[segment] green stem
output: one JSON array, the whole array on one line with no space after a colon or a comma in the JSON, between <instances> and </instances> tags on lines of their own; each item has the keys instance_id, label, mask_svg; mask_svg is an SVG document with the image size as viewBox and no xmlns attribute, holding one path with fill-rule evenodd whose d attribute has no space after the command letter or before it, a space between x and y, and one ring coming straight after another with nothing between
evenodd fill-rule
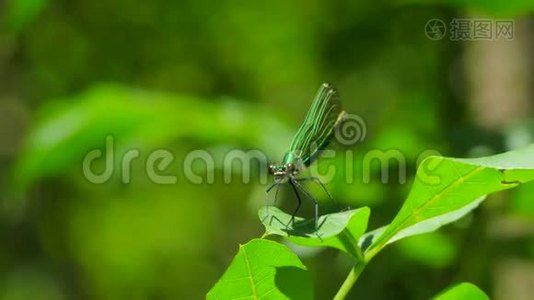
<instances>
[{"instance_id":1,"label":"green stem","mask_svg":"<svg viewBox=\"0 0 534 300\"><path fill-rule=\"evenodd\" d=\"M359 260L351 270L340 288L334 298L334 300L340 300L345 299L348 294L360 275L365 267L366 263L362 260Z\"/></svg>"}]
</instances>

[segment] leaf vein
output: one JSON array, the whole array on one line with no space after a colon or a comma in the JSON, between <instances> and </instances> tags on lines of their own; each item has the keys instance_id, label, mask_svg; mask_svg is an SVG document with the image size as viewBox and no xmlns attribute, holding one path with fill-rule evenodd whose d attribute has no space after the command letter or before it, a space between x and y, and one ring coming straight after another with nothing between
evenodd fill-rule
<instances>
[{"instance_id":1,"label":"leaf vein","mask_svg":"<svg viewBox=\"0 0 534 300\"><path fill-rule=\"evenodd\" d=\"M246 263L247 271L249 275L250 282L254 299L258 299L256 289L254 280L247 253L245 247L242 247L243 251L244 258Z\"/></svg>"}]
</instances>

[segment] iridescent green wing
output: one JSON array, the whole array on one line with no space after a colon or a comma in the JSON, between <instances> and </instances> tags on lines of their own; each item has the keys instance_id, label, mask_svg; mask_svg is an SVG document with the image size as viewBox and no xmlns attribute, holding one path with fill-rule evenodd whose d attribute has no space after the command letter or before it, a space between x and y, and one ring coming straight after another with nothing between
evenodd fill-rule
<instances>
[{"instance_id":1,"label":"iridescent green wing","mask_svg":"<svg viewBox=\"0 0 534 300\"><path fill-rule=\"evenodd\" d=\"M339 97L335 89L329 83L324 83L319 89L314 99L311 107L303 123L294 137L289 149L289 154L299 156L306 168L315 160L322 150L326 148L330 140L334 134L334 129L341 121L345 112L341 110L341 105Z\"/></svg>"}]
</instances>

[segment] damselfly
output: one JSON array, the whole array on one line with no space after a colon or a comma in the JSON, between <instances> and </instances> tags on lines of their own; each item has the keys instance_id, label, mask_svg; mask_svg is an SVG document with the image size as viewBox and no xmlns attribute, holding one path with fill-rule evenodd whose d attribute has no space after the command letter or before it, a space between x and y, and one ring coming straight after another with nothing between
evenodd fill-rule
<instances>
[{"instance_id":1,"label":"damselfly","mask_svg":"<svg viewBox=\"0 0 534 300\"><path fill-rule=\"evenodd\" d=\"M302 202L298 190L301 190L307 197L313 201L315 212L315 223L316 229L319 213L318 203L310 193L304 189L300 183L301 181L310 179L315 181L321 185L330 198L331 197L326 188L318 178L314 177L298 178L299 173L309 166L319 157L321 153L328 145L335 133L335 129L339 126L345 117L346 112L341 109L341 105L339 97L335 89L329 83L323 83L319 89L307 114L303 123L297 132L292 141L288 151L283 158L281 164L273 164L269 165L269 173L273 175L274 179L274 183L267 189L267 194L275 187L277 187L275 199L278 193L278 188L280 184L288 182L297 197L298 203L289 222L293 224L294 218L300 207Z\"/></svg>"}]
</instances>

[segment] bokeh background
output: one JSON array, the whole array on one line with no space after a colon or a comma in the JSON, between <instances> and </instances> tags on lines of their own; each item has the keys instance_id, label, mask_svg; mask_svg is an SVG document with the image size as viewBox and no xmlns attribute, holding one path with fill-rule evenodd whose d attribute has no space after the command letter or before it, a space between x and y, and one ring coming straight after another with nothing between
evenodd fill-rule
<instances>
[{"instance_id":1,"label":"bokeh background","mask_svg":"<svg viewBox=\"0 0 534 300\"><path fill-rule=\"evenodd\" d=\"M281 159L321 82L328 81L338 88L346 110L364 118L367 128L366 139L355 147L332 146L340 153L354 149L355 166L345 171L342 157L318 162L320 169L333 162L340 172L327 186L337 202L350 207L371 206L370 230L389 223L408 192L418 156L427 149L449 156L478 156L506 151L533 142L534 25L532 1L287 1L252 2L234 1L99 1L7 0L0 2L0 299L202 299L227 267L240 244L263 234L257 211L264 203L265 185L259 180L265 161L253 165L251 182L244 184L240 172L234 172L231 183L223 181L223 156L233 149L262 149L273 162ZM351 293L351 298L392 299L426 299L454 282L469 281L479 286L495 299L527 299L534 294L534 185L528 185L492 196L472 214L438 232L411 238L389 247L370 264ZM450 41L450 31L440 40L431 40L425 33L425 24L436 17L448 26L454 18L514 20L514 40ZM314 277L317 299L332 298L351 267L350 258L329 249L298 252ZM371 149L401 151L407 159L408 182L403 184L396 180L394 167L389 183L382 183L379 167L371 169L371 182L363 183L361 159ZM103 184L89 183L82 171L82 158L93 149L104 149L107 135L114 137L114 169L111 178ZM152 183L144 168L148 155L157 148L173 152L174 162L158 173L177 176L177 183L164 185ZM184 159L195 149L209 152L215 165L193 164L193 170L205 180L202 184L191 183L184 174ZM138 149L141 155L132 162L130 183L124 183L121 170L122 157L130 149ZM347 184L342 174L347 171L354 175L354 183ZM288 192L280 194L292 208L294 200ZM104 168L103 160L93 166L95 173ZM206 183L207 174L214 174L214 184ZM310 187L319 198L325 198L318 190Z\"/></svg>"}]
</instances>

